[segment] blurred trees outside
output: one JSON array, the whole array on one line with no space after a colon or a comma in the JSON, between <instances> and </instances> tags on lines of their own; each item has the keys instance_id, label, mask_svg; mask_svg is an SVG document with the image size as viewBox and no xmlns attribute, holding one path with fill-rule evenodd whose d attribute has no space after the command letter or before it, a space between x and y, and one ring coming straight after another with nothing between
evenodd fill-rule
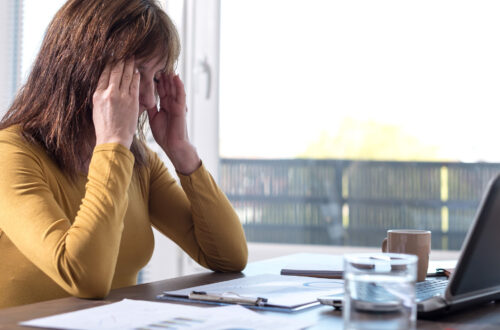
<instances>
[{"instance_id":1,"label":"blurred trees outside","mask_svg":"<svg viewBox=\"0 0 500 330\"><path fill-rule=\"evenodd\" d=\"M318 139L309 145L305 151L297 156L301 158L325 159L327 158L340 159L369 160L410 161L451 161L443 156L443 152L437 144L433 145L427 144L405 131L399 126L368 120L365 121L352 118L345 118L342 122L338 130L334 135L325 131L320 132Z\"/></svg>"}]
</instances>

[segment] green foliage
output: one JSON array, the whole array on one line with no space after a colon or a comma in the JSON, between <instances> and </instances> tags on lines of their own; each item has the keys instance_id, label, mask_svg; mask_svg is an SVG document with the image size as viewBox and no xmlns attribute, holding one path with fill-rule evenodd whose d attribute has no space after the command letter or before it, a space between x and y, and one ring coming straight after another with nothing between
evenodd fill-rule
<instances>
[{"instance_id":1,"label":"green foliage","mask_svg":"<svg viewBox=\"0 0 500 330\"><path fill-rule=\"evenodd\" d=\"M308 147L305 152L299 155L300 158L329 158L342 159L375 160L418 161L434 161L438 160L442 161L449 160L443 156L437 141L435 145L429 145L422 142L416 137L409 134L399 127L395 125L380 123L373 121L362 121L351 118L345 118L335 136L333 136L324 131L320 133L319 138Z\"/></svg>"}]
</instances>

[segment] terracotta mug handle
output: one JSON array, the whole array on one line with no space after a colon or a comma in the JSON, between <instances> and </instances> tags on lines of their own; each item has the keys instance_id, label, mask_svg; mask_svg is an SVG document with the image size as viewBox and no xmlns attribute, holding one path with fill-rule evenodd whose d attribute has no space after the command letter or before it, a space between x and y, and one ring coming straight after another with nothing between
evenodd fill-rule
<instances>
[{"instance_id":1,"label":"terracotta mug handle","mask_svg":"<svg viewBox=\"0 0 500 330\"><path fill-rule=\"evenodd\" d=\"M382 243L382 252L385 252L383 253L387 252L387 239L388 241L387 237L385 238L384 239Z\"/></svg>"}]
</instances>

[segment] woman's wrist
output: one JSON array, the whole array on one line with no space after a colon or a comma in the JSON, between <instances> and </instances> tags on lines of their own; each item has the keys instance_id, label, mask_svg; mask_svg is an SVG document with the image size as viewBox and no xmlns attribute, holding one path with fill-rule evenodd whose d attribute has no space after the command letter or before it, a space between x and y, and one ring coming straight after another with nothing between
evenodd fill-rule
<instances>
[{"instance_id":1,"label":"woman's wrist","mask_svg":"<svg viewBox=\"0 0 500 330\"><path fill-rule=\"evenodd\" d=\"M126 148L130 149L133 139L133 135L127 136L112 136L101 134L96 136L96 145L104 144L109 143L118 143L126 147Z\"/></svg>"},{"instance_id":2,"label":"woman's wrist","mask_svg":"<svg viewBox=\"0 0 500 330\"><path fill-rule=\"evenodd\" d=\"M198 169L201 165L201 160L195 148L192 144L188 143L187 145L181 148L174 150L170 150L163 148L174 166L177 172L187 176L191 174Z\"/></svg>"},{"instance_id":3,"label":"woman's wrist","mask_svg":"<svg viewBox=\"0 0 500 330\"><path fill-rule=\"evenodd\" d=\"M96 145L98 145L110 143L115 143L120 144L125 147L125 148L130 149L132 142L131 138L127 140L123 139L104 139L106 140L102 140L96 141Z\"/></svg>"}]
</instances>

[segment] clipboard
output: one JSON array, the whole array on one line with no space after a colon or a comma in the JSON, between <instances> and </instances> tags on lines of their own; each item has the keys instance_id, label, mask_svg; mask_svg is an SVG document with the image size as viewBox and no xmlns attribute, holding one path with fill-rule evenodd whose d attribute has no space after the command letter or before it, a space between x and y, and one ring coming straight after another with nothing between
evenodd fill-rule
<instances>
[{"instance_id":1,"label":"clipboard","mask_svg":"<svg viewBox=\"0 0 500 330\"><path fill-rule=\"evenodd\" d=\"M312 278L293 276L285 276L272 274L249 276L232 280L172 291L165 291L156 297L163 300L221 305L236 304L252 309L285 312L295 312L319 305L317 298L324 295L339 293L343 292L343 280Z\"/></svg>"}]
</instances>

